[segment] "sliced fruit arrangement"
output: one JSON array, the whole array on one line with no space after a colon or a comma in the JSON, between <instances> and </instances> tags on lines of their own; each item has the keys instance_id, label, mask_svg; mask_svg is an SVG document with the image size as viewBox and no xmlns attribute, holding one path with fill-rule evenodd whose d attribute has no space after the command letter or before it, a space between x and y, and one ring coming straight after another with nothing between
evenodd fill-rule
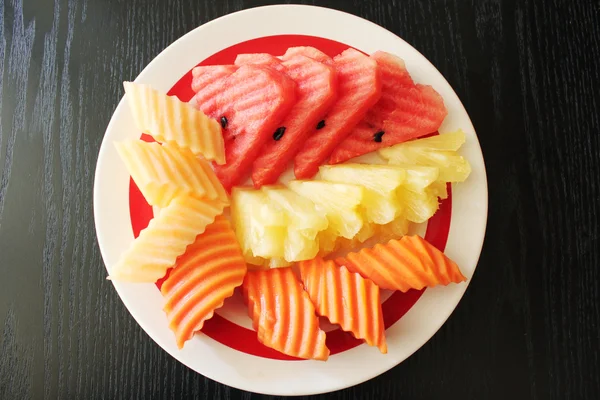
<instances>
[{"instance_id":1,"label":"sliced fruit arrangement","mask_svg":"<svg viewBox=\"0 0 600 400\"><path fill-rule=\"evenodd\" d=\"M358 273L364 277L370 279L383 289L397 290L405 292L411 289L421 289L438 285L444 285L466 281L458 266L442 252L419 236L404 236L398 240L391 240L386 244L378 244L371 248L366 248L354 253L350 253L335 260L338 265L347 267L350 271Z\"/></svg>"},{"instance_id":2,"label":"sliced fruit arrangement","mask_svg":"<svg viewBox=\"0 0 600 400\"><path fill-rule=\"evenodd\" d=\"M123 163L148 203L161 209L111 269L110 280L153 283L164 278L160 288L165 300L164 311L181 349L239 286L260 342L288 356L326 361L330 353L325 342L326 334L319 328L319 315L386 354L385 330L379 289L405 291L466 281L458 266L438 249L417 235L409 235L410 224L426 222L438 210L439 200L448 197L447 184L466 180L471 171L469 163L457 152L465 141L464 131L436 135L447 113L443 100L432 87L414 83L401 58L380 51L369 56L351 48L332 58L313 47L294 47L279 56L268 54L240 54L232 65L199 66L192 70L194 98L187 104L142 84L124 83L136 127L159 142L126 141L115 144ZM373 161L345 161L368 153ZM242 186L250 176L254 187ZM292 169L296 179L284 178Z\"/></svg>"},{"instance_id":3,"label":"sliced fruit arrangement","mask_svg":"<svg viewBox=\"0 0 600 400\"><path fill-rule=\"evenodd\" d=\"M125 82L124 86L129 105L137 127L160 143L173 143L181 147L189 149L195 156L201 155L209 161L214 161L220 165L225 164L225 158L223 137L218 122L186 103L180 101L177 97L165 95L148 85L129 82Z\"/></svg>"},{"instance_id":4,"label":"sliced fruit arrangement","mask_svg":"<svg viewBox=\"0 0 600 400\"><path fill-rule=\"evenodd\" d=\"M226 299L233 295L234 289L242 284L247 268L238 242L228 219L222 215L216 217L214 222L206 227L205 232L197 236L195 242L189 245L184 254L179 257L167 279L162 283L161 292L165 299L164 310L169 321L169 326L175 334L178 347L182 348L185 342L191 339L196 331L201 330L205 321L213 316L214 310L221 307Z\"/></svg>"},{"instance_id":5,"label":"sliced fruit arrangement","mask_svg":"<svg viewBox=\"0 0 600 400\"><path fill-rule=\"evenodd\" d=\"M387 353L379 289L372 281L364 278L358 274L349 272L345 266L338 266L332 261L325 261L320 257L299 263L300 274L303 285L315 307L318 315L328 318L331 323L339 325L344 331L351 332L357 339L363 339L371 346L377 346L382 353Z\"/></svg>"},{"instance_id":6,"label":"sliced fruit arrangement","mask_svg":"<svg viewBox=\"0 0 600 400\"><path fill-rule=\"evenodd\" d=\"M319 322L315 312L315 307L291 268L282 268L263 271L248 271L244 280L242 288L244 298L248 306L249 314L253 321L254 328L257 332L259 341L269 347L291 356L304 359L327 360L330 352L325 343L326 335L319 327Z\"/></svg>"}]
</instances>

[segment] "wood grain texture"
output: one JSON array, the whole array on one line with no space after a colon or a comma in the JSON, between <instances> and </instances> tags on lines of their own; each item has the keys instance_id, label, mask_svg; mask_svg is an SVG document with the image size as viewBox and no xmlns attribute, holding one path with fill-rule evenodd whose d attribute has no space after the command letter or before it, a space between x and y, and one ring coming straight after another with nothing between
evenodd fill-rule
<instances>
[{"instance_id":1,"label":"wood grain texture","mask_svg":"<svg viewBox=\"0 0 600 400\"><path fill-rule=\"evenodd\" d=\"M332 0L308 2L354 13L382 25L414 45L443 73L464 103L477 130L486 161L490 194L490 211L485 245L476 275L452 317L426 345L398 367L362 385L318 398L349 399L595 399L600 398L600 213L600 2L593 0ZM194 27L229 12L276 2L227 0L120 1L116 0L5 0L0 3L0 266L4 284L0 294L0 399L176 399L263 399L216 383L190 371L165 353L139 328L107 281L96 240L92 211L92 185L97 155L108 121L123 93L121 81L132 79L163 49Z\"/></svg>"}]
</instances>

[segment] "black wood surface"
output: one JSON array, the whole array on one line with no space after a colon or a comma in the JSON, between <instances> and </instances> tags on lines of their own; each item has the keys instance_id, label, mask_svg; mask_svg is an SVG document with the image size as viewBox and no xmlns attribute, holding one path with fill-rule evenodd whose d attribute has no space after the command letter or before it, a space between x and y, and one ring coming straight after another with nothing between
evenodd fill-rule
<instances>
[{"instance_id":1,"label":"black wood surface","mask_svg":"<svg viewBox=\"0 0 600 400\"><path fill-rule=\"evenodd\" d=\"M489 178L490 210L485 244L476 274L455 313L429 343L398 367L364 384L329 395L335 399L600 399L600 243L599 239L600 199L600 3L596 0L356 0L308 2L344 10L376 22L407 40L432 61L456 90L472 118L483 149ZM121 81L134 78L165 46L199 25L224 14L268 2L233 0L168 0L154 2L135 0L1 0L0 5L0 270L3 284L0 293L0 399L159 399L192 397L202 399L253 399L262 397L226 387L194 373L167 355L135 323L108 282L96 241L92 210L92 184L98 150L110 117L123 93Z\"/></svg>"}]
</instances>

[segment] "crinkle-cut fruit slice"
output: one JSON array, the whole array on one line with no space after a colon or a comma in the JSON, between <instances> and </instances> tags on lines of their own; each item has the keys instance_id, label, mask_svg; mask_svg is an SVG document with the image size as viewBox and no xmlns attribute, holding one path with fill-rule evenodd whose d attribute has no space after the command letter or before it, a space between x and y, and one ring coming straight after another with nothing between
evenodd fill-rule
<instances>
[{"instance_id":1,"label":"crinkle-cut fruit slice","mask_svg":"<svg viewBox=\"0 0 600 400\"><path fill-rule=\"evenodd\" d=\"M187 246L195 241L196 236L204 232L207 225L211 224L217 216L221 214L225 206L223 202L216 200L204 200L189 196L178 196L167 207L163 208L157 216L151 220L147 228L143 229L117 263L111 269L110 279L115 280L134 282L154 282L163 277L168 269L175 264L177 257L185 253Z\"/></svg>"},{"instance_id":2,"label":"crinkle-cut fruit slice","mask_svg":"<svg viewBox=\"0 0 600 400\"><path fill-rule=\"evenodd\" d=\"M266 53L246 53L242 54L238 54L235 60L235 66L250 65L261 65L268 66L280 72L285 73L286 69L282 64L280 59L270 54Z\"/></svg>"},{"instance_id":3,"label":"crinkle-cut fruit slice","mask_svg":"<svg viewBox=\"0 0 600 400\"><path fill-rule=\"evenodd\" d=\"M237 187L232 190L231 215L235 231L247 261L253 263L256 258L265 259L284 259L284 242L287 236L288 223L286 213L275 205L262 190Z\"/></svg>"},{"instance_id":4,"label":"crinkle-cut fruit slice","mask_svg":"<svg viewBox=\"0 0 600 400\"><path fill-rule=\"evenodd\" d=\"M319 173L320 177L324 180L331 182L354 184L363 186L365 191L362 206L366 214L367 222L373 222L379 224L384 224L389 222L396 218L401 212L401 205L397 200L396 192L406 178L406 171L402 168L396 166L388 165L346 164L332 166L322 166Z\"/></svg>"},{"instance_id":5,"label":"crinkle-cut fruit slice","mask_svg":"<svg viewBox=\"0 0 600 400\"><path fill-rule=\"evenodd\" d=\"M378 51L370 57L378 63L383 84L380 99L369 111L361 122L332 152L329 163L336 164L373 151L435 132L438 130L447 114L443 99L432 87L414 83L408 72L402 59L388 53Z\"/></svg>"},{"instance_id":6,"label":"crinkle-cut fruit slice","mask_svg":"<svg viewBox=\"0 0 600 400\"><path fill-rule=\"evenodd\" d=\"M334 261L325 261L319 257L314 259L300 262L299 267L303 285L315 307L318 315L328 318L331 323L339 325L345 332L350 332L358 339L363 339L368 345L378 347L381 353L387 353L387 349L379 289L372 281L364 278L358 274L349 272L345 266L337 266Z\"/></svg>"},{"instance_id":7,"label":"crinkle-cut fruit slice","mask_svg":"<svg viewBox=\"0 0 600 400\"><path fill-rule=\"evenodd\" d=\"M341 236L350 239L354 237L361 229L363 225L363 218L360 207L363 201L365 195L365 191L362 186L351 184L326 182L326 181L295 180L288 183L289 187L298 194L312 201L319 208L323 210L329 221L329 227L333 228L328 231L335 236Z\"/></svg>"},{"instance_id":8,"label":"crinkle-cut fruit slice","mask_svg":"<svg viewBox=\"0 0 600 400\"><path fill-rule=\"evenodd\" d=\"M218 200L228 205L228 196L226 192L208 163L204 159L195 157L191 151L169 144L161 145L155 142L150 143L140 140L130 140L114 143L118 152L132 178L150 205L160 207L167 207L175 197L182 195L191 195L212 200Z\"/></svg>"},{"instance_id":9,"label":"crinkle-cut fruit slice","mask_svg":"<svg viewBox=\"0 0 600 400\"><path fill-rule=\"evenodd\" d=\"M470 163L456 152L465 141L465 134L461 129L453 132L405 142L388 148L379 149L379 154L393 164L411 164L415 165L435 167L439 168L439 180L445 182L462 182L466 180L471 171Z\"/></svg>"},{"instance_id":10,"label":"crinkle-cut fruit slice","mask_svg":"<svg viewBox=\"0 0 600 400\"><path fill-rule=\"evenodd\" d=\"M325 343L326 335L319 327L319 322L313 305L291 268L280 268L260 271L249 271L246 275L242 287L243 295L260 342L267 346L287 355L304 359L327 360L330 352Z\"/></svg>"},{"instance_id":11,"label":"crinkle-cut fruit slice","mask_svg":"<svg viewBox=\"0 0 600 400\"><path fill-rule=\"evenodd\" d=\"M209 66L200 66L196 67L192 70L193 78L191 88L196 93L190 101L190 104L203 112L207 115L216 118L217 108L216 96L223 88L226 78L235 72L238 67L234 65L211 65Z\"/></svg>"},{"instance_id":12,"label":"crinkle-cut fruit slice","mask_svg":"<svg viewBox=\"0 0 600 400\"><path fill-rule=\"evenodd\" d=\"M380 98L382 85L376 61L354 49L348 49L334 57L334 64L337 72L338 82L338 99L328 111L323 123L319 125L306 141L294 159L294 171L297 179L309 179L317 173L319 165L326 162L334 149L365 116L367 112Z\"/></svg>"},{"instance_id":13,"label":"crinkle-cut fruit slice","mask_svg":"<svg viewBox=\"0 0 600 400\"><path fill-rule=\"evenodd\" d=\"M252 179L255 187L259 188L264 185L275 183L282 173L286 170L309 135L313 133L318 124L324 117L326 113L337 98L337 74L335 68L301 55L297 55L281 61L270 54L242 54L237 57L236 64L259 64L277 67L296 83L296 102L285 118L280 124L279 134L272 136L265 144L259 155L253 163L252 172Z\"/></svg>"},{"instance_id":14,"label":"crinkle-cut fruit slice","mask_svg":"<svg viewBox=\"0 0 600 400\"><path fill-rule=\"evenodd\" d=\"M333 59L326 54L319 50L313 47L307 46L289 47L281 59L286 60L294 57L298 55L302 55L313 59L324 64L333 65Z\"/></svg>"},{"instance_id":15,"label":"crinkle-cut fruit slice","mask_svg":"<svg viewBox=\"0 0 600 400\"><path fill-rule=\"evenodd\" d=\"M207 160L216 162L218 164L225 164L225 156L224 143L220 126L218 122L188 104L181 101L175 96L169 96L154 89L148 85L129 82L124 82L124 86L129 105L134 117L137 128L145 133L150 135L158 142L175 144L183 148L187 148L196 156L201 156Z\"/></svg>"},{"instance_id":16,"label":"crinkle-cut fruit slice","mask_svg":"<svg viewBox=\"0 0 600 400\"><path fill-rule=\"evenodd\" d=\"M421 290L425 287L432 287L438 285L447 285L451 283L459 283L467 280L456 263L449 259L445 254L417 235L405 236L398 240L391 240L385 244L378 244L371 248L364 248L358 252L350 253L335 260L338 265L347 267L350 271L358 273L362 276L371 280L381 288L405 292L411 289Z\"/></svg>"},{"instance_id":17,"label":"crinkle-cut fruit slice","mask_svg":"<svg viewBox=\"0 0 600 400\"><path fill-rule=\"evenodd\" d=\"M191 339L195 333L201 330L205 321L212 317L215 310L221 307L226 299L232 296L236 287L241 285L248 269L235 235L228 219L221 215L216 217L214 222L206 227L205 232L197 236L195 242L189 245L183 255L178 258L174 268L166 280L162 283L161 292L166 301L164 307L170 328L175 334L178 347L183 348L185 342Z\"/></svg>"},{"instance_id":18,"label":"crinkle-cut fruit slice","mask_svg":"<svg viewBox=\"0 0 600 400\"><path fill-rule=\"evenodd\" d=\"M281 122L293 106L296 100L296 85L288 76L266 66L244 65L227 78L222 89L217 95L217 119L223 122L224 130L226 165L215 165L215 172L227 190L240 183L246 176L252 164L267 141L276 134Z\"/></svg>"}]
</instances>

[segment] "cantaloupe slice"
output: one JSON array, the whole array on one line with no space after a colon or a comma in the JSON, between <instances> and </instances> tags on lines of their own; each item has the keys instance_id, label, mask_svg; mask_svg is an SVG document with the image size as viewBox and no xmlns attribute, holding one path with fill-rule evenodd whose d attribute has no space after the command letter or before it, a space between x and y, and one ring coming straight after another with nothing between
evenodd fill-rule
<instances>
[{"instance_id":1,"label":"cantaloupe slice","mask_svg":"<svg viewBox=\"0 0 600 400\"><path fill-rule=\"evenodd\" d=\"M397 290L405 292L411 289L421 289L438 285L445 285L466 281L457 264L448 258L445 254L417 235L405 236L398 240L391 240L385 244L378 244L371 248L366 248L339 258L334 261L339 265L347 267L350 271L358 273L364 277L370 279L383 289Z\"/></svg>"}]
</instances>

